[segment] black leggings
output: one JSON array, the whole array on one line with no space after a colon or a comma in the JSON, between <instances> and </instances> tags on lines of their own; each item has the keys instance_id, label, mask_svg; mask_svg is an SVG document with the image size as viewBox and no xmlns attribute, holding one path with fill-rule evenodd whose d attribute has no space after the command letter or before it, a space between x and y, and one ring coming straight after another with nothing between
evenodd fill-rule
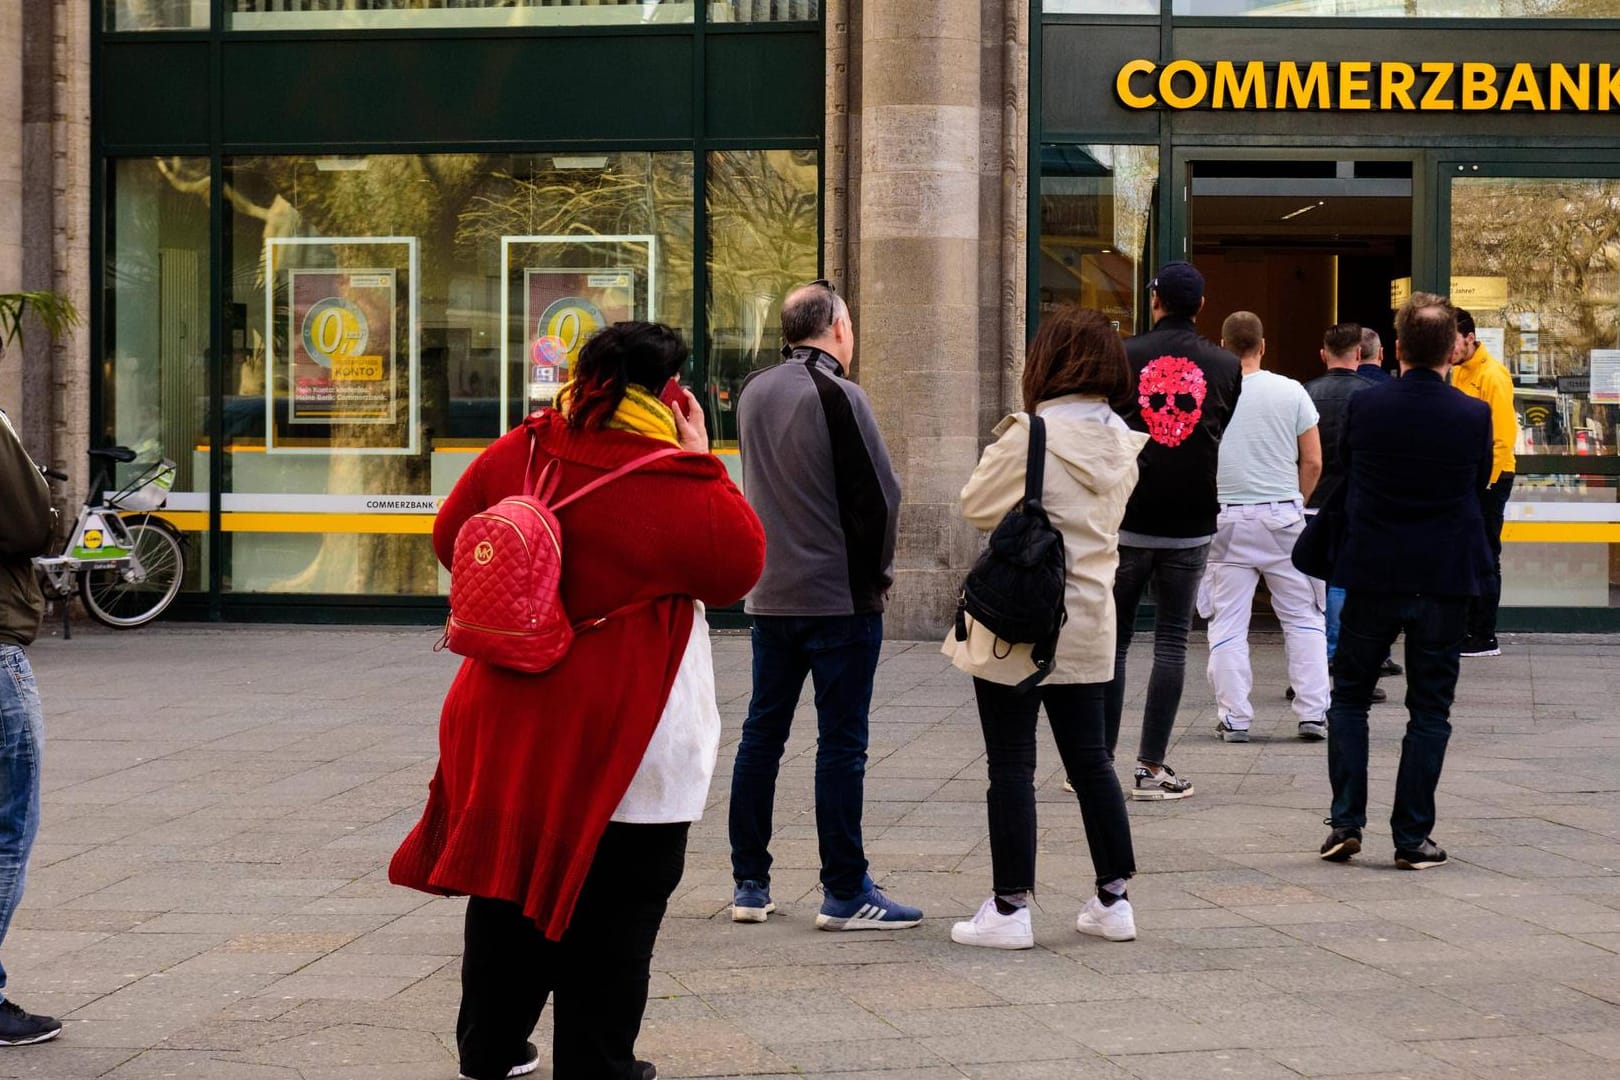
<instances>
[{"instance_id":1,"label":"black leggings","mask_svg":"<svg viewBox=\"0 0 1620 1080\"><path fill-rule=\"evenodd\" d=\"M1036 762L1036 728L1040 707L1044 704L1062 762L1077 794L1098 886L1133 875L1135 868L1128 816L1105 735L1104 696L1107 684L1059 684L1020 694L1012 687L973 679L987 751L989 782L987 797L994 891L1002 896L1033 889L1035 883L1036 805L1033 780Z\"/></svg>"},{"instance_id":2,"label":"black leggings","mask_svg":"<svg viewBox=\"0 0 1620 1080\"><path fill-rule=\"evenodd\" d=\"M689 823L640 825L611 822L599 845L569 927L560 942L547 941L518 905L474 896L467 902L461 1004L457 1027L461 1073L475 1080L502 1080L510 1068L526 1059L526 1044L549 997L553 996L553 1075L562 1080L639 1080L633 1069L635 1044L645 1009L653 949L668 900L682 877Z\"/></svg>"}]
</instances>

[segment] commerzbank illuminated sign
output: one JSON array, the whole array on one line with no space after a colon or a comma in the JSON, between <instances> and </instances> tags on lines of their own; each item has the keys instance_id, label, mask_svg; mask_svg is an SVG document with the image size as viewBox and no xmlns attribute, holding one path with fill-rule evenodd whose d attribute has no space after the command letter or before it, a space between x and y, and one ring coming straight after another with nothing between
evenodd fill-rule
<instances>
[{"instance_id":1,"label":"commerzbank illuminated sign","mask_svg":"<svg viewBox=\"0 0 1620 1080\"><path fill-rule=\"evenodd\" d=\"M1525 62L1506 66L1478 62L1314 61L1197 61L1181 59L1162 65L1150 59L1134 59L1121 66L1114 83L1119 102L1132 109L1255 111L1322 111L1620 112L1620 65L1591 63L1534 65Z\"/></svg>"}]
</instances>

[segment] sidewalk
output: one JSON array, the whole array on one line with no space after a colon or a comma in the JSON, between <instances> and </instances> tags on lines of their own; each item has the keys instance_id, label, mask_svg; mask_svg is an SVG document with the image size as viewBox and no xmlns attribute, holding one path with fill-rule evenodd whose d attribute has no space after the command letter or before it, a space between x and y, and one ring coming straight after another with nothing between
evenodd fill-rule
<instances>
[{"instance_id":1,"label":"sidewalk","mask_svg":"<svg viewBox=\"0 0 1620 1080\"><path fill-rule=\"evenodd\" d=\"M1130 883L1141 938L1121 945L1076 935L1072 922L1092 879L1078 813L1043 739L1037 949L1016 954L951 945L949 923L975 910L989 888L981 743L969 685L929 643L890 643L878 675L865 822L874 875L900 899L924 907L930 918L911 932L834 935L815 931L816 844L811 803L814 719L804 710L779 787L776 895L782 914L764 926L731 924L725 813L729 760L748 697L748 639L724 634L714 642L726 739L708 816L694 829L687 874L664 927L640 1052L665 1076L1202 1080L1209 1077L1616 1078L1620 1069L1620 638L1508 637L1503 658L1465 662L1436 835L1453 863L1424 874L1394 870L1386 819L1404 710L1394 704L1374 708L1372 819L1363 856L1347 867L1317 860L1327 798L1325 746L1295 741L1277 637L1257 647L1255 742L1219 744L1198 642L1170 764L1197 784L1191 800L1130 806L1141 875ZM68 1020L58 1043L0 1051L0 1077L253 1080L449 1080L462 905L390 887L385 862L420 810L434 763L437 711L456 658L430 652L437 630L165 627L41 641L33 650L47 716L45 816L25 899L2 954L18 1002ZM1151 643L1137 642L1121 764L1133 749Z\"/></svg>"}]
</instances>

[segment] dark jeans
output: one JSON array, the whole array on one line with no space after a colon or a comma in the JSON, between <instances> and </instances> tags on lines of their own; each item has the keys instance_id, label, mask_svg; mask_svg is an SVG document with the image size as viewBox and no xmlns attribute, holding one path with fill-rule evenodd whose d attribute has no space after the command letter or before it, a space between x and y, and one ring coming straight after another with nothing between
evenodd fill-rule
<instances>
[{"instance_id":1,"label":"dark jeans","mask_svg":"<svg viewBox=\"0 0 1620 1080\"><path fill-rule=\"evenodd\" d=\"M1138 759L1158 765L1163 764L1183 692L1188 637L1199 585L1209 550L1208 543L1193 548L1163 549L1119 546L1120 561L1113 588L1117 621L1115 672L1105 691L1106 743L1111 757L1117 745L1122 716L1126 681L1126 656L1132 640L1137 609L1151 580L1155 601L1154 658L1147 689Z\"/></svg>"},{"instance_id":2,"label":"dark jeans","mask_svg":"<svg viewBox=\"0 0 1620 1080\"><path fill-rule=\"evenodd\" d=\"M634 1068L634 1048L646 1004L651 956L667 903L683 874L689 824L630 824L610 822L598 847L572 919L560 942L548 941L517 904L472 896L466 909L462 999L457 1028L461 1073L476 1080L497 1080L526 1058L526 1044L549 997L553 995L553 1075L584 1080L640 1080Z\"/></svg>"},{"instance_id":3,"label":"dark jeans","mask_svg":"<svg viewBox=\"0 0 1620 1080\"><path fill-rule=\"evenodd\" d=\"M1414 850L1428 838L1435 821L1435 797L1451 729L1449 718L1457 681L1468 606L1467 598L1375 593L1352 589L1347 591L1335 660L1335 677L1329 721L1328 765L1333 791L1331 824L1363 827L1366 822L1368 762L1368 713L1380 666L1398 635L1405 633L1406 704L1409 716L1398 769L1391 824L1396 849Z\"/></svg>"},{"instance_id":4,"label":"dark jeans","mask_svg":"<svg viewBox=\"0 0 1620 1080\"><path fill-rule=\"evenodd\" d=\"M1036 729L1040 708L1044 704L1055 744L1078 799L1098 886L1134 875L1135 863L1125 802L1104 736L1104 684L1063 684L1039 687L1028 693L977 678L973 679L986 747L989 782L987 801L994 892L1000 896L1034 889L1037 839L1034 777L1037 756Z\"/></svg>"},{"instance_id":5,"label":"dark jeans","mask_svg":"<svg viewBox=\"0 0 1620 1080\"><path fill-rule=\"evenodd\" d=\"M1470 640L1483 641L1495 637L1502 582L1501 563L1502 539L1506 505L1510 498L1515 474L1504 472L1481 496L1481 507L1493 559L1493 571L1487 593L1472 599L1469 605L1467 635Z\"/></svg>"},{"instance_id":6,"label":"dark jeans","mask_svg":"<svg viewBox=\"0 0 1620 1080\"><path fill-rule=\"evenodd\" d=\"M868 715L882 636L881 614L842 616L756 616L752 627L753 693L737 751L732 779L729 825L734 880L768 882L772 859L768 850L777 777L792 720L807 673L813 679L818 725L814 788L822 882L828 894L838 899L853 899L869 887L861 830L868 742Z\"/></svg>"}]
</instances>

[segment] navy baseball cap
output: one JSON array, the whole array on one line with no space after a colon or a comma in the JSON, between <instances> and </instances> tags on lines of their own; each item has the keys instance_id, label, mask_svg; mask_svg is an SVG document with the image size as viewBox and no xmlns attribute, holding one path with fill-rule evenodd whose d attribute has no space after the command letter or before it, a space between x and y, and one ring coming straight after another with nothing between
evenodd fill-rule
<instances>
[{"instance_id":1,"label":"navy baseball cap","mask_svg":"<svg viewBox=\"0 0 1620 1080\"><path fill-rule=\"evenodd\" d=\"M1149 286L1150 291L1158 295L1161 307L1169 314L1189 316L1196 314L1204 297L1205 281L1203 276L1190 262L1174 261L1162 265Z\"/></svg>"}]
</instances>

